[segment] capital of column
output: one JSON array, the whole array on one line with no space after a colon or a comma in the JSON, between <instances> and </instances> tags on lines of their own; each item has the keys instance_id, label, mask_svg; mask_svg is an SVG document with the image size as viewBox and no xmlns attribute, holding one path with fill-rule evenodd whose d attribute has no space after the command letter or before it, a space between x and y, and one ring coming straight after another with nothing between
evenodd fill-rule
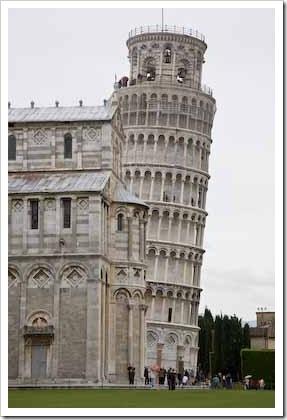
<instances>
[{"instance_id":1,"label":"capital of column","mask_svg":"<svg viewBox=\"0 0 287 420\"><path fill-rule=\"evenodd\" d=\"M139 307L139 309L145 313L147 312L148 306L149 305L144 304L140 304Z\"/></svg>"}]
</instances>

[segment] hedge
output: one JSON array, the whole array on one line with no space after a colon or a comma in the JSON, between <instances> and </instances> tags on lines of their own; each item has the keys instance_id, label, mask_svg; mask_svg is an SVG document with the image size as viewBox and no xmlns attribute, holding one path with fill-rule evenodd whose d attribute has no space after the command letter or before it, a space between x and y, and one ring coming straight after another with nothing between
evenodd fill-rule
<instances>
[{"instance_id":1,"label":"hedge","mask_svg":"<svg viewBox=\"0 0 287 420\"><path fill-rule=\"evenodd\" d=\"M250 349L241 349L241 359L242 379L247 375L251 375L254 380L264 379L267 388L274 388L275 384L275 350L267 349L258 350Z\"/></svg>"}]
</instances>

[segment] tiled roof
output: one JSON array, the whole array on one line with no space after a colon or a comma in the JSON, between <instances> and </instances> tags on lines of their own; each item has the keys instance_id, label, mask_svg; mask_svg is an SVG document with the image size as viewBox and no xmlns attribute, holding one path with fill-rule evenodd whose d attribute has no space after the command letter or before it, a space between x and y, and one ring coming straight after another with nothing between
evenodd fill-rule
<instances>
[{"instance_id":1,"label":"tiled roof","mask_svg":"<svg viewBox=\"0 0 287 420\"><path fill-rule=\"evenodd\" d=\"M9 193L53 193L72 192L101 191L109 178L109 173L104 172L82 173L55 173L51 174L47 173L34 173L32 174L9 174L8 181L8 189Z\"/></svg>"},{"instance_id":2,"label":"tiled roof","mask_svg":"<svg viewBox=\"0 0 287 420\"><path fill-rule=\"evenodd\" d=\"M91 106L59 107L23 108L10 108L8 111L8 122L43 122L56 121L60 122L67 121L86 121L97 120L95 121L111 120L115 110L116 109L107 105L105 106Z\"/></svg>"},{"instance_id":3,"label":"tiled roof","mask_svg":"<svg viewBox=\"0 0 287 420\"><path fill-rule=\"evenodd\" d=\"M118 183L114 193L113 200L113 201L118 202L139 204L148 207L148 205L143 201L138 198L133 194L126 190L122 184Z\"/></svg>"}]
</instances>

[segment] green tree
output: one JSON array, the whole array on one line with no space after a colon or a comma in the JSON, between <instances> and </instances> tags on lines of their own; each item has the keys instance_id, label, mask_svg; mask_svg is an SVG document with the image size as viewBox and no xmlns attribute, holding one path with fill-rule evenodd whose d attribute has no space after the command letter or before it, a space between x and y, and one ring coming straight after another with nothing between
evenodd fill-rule
<instances>
[{"instance_id":1,"label":"green tree","mask_svg":"<svg viewBox=\"0 0 287 420\"><path fill-rule=\"evenodd\" d=\"M241 376L241 360L240 353L241 349L250 347L249 327L247 323L242 328L242 321L235 315L230 317L226 315L216 315L214 319L210 311L206 308L203 316L199 316L199 325L200 329L199 338L199 350L198 361L199 367L205 375L210 374L210 365L212 365L212 374L220 372L224 374L230 373L234 380L239 380ZM212 334L214 334L214 341L212 344Z\"/></svg>"}]
</instances>

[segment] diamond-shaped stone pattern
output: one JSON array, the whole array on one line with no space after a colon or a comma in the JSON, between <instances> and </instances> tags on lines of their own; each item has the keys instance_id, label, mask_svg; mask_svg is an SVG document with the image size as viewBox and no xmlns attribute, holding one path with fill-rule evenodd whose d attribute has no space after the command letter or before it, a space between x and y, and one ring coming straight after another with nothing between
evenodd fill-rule
<instances>
[{"instance_id":1,"label":"diamond-shaped stone pattern","mask_svg":"<svg viewBox=\"0 0 287 420\"><path fill-rule=\"evenodd\" d=\"M32 276L31 287L44 288L48 288L49 286L50 278L50 274L45 270L41 268L36 271L36 273Z\"/></svg>"},{"instance_id":2,"label":"diamond-shaped stone pattern","mask_svg":"<svg viewBox=\"0 0 287 420\"><path fill-rule=\"evenodd\" d=\"M40 145L45 144L47 139L47 136L44 130L40 129L36 131L35 132L33 138L34 139L34 143Z\"/></svg>"},{"instance_id":3,"label":"diamond-shaped stone pattern","mask_svg":"<svg viewBox=\"0 0 287 420\"><path fill-rule=\"evenodd\" d=\"M92 142L99 140L101 137L101 131L100 129L96 129L92 127L90 128L88 128L83 131L83 136L85 141L86 140Z\"/></svg>"}]
</instances>

